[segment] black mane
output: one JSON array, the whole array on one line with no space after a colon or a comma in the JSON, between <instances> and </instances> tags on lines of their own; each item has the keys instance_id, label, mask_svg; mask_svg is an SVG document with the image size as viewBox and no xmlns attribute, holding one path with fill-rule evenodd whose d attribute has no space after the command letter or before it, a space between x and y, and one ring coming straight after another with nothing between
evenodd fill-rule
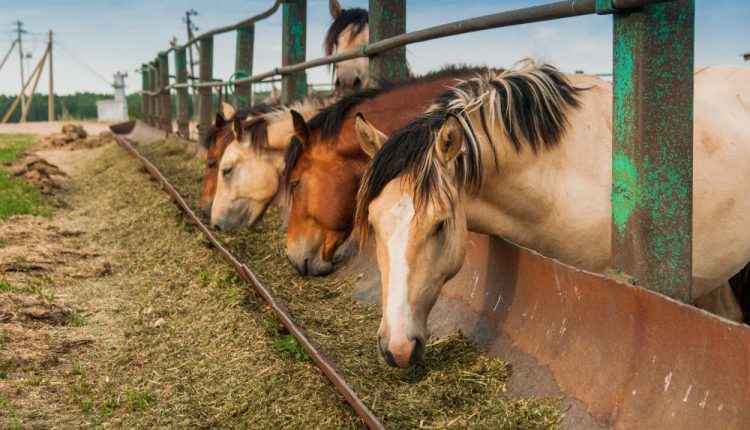
<instances>
[{"instance_id":1,"label":"black mane","mask_svg":"<svg viewBox=\"0 0 750 430\"><path fill-rule=\"evenodd\" d=\"M487 100L493 100L494 125L500 125L516 151L528 146L535 152L556 146L564 135L567 125L566 113L569 108L576 108L580 105L576 95L582 90L574 87L561 72L549 65L538 65L518 72L495 71L479 78L467 80L446 91L435 100L431 109L415 118L389 137L370 163L364 175L358 195L355 223L362 239L366 238L369 205L390 181L402 176L408 176L413 182L416 208L424 207L425 202L446 191L445 180L434 157L434 139L449 115L457 116L462 123L464 138L463 150L454 160L456 185L459 190L466 188L475 189L482 184L482 153L474 127L479 128L489 139L489 144L494 146L487 121L490 111ZM478 107L481 124L472 124L467 112L471 109L469 99L476 99L483 96Z\"/></svg>"},{"instance_id":2,"label":"black mane","mask_svg":"<svg viewBox=\"0 0 750 430\"><path fill-rule=\"evenodd\" d=\"M351 25L352 29L350 36L350 40L355 38L364 28L367 25L369 20L368 11L360 8L343 9L341 14L333 21L326 34L324 41L324 45L325 55L332 55L337 46L337 41L341 33Z\"/></svg>"}]
</instances>

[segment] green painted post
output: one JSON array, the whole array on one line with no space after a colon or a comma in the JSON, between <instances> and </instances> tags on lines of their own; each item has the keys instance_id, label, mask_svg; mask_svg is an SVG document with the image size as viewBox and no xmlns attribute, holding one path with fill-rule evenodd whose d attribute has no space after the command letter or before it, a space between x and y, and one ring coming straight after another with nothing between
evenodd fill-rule
<instances>
[{"instance_id":1,"label":"green painted post","mask_svg":"<svg viewBox=\"0 0 750 430\"><path fill-rule=\"evenodd\" d=\"M141 103L141 120L145 122L149 114L149 106L148 95L144 92L149 91L149 70L147 64L142 64L141 69L142 84Z\"/></svg>"},{"instance_id":2,"label":"green painted post","mask_svg":"<svg viewBox=\"0 0 750 430\"><path fill-rule=\"evenodd\" d=\"M369 42L372 43L405 33L406 29L406 0L369 0ZM381 81L396 81L408 78L409 72L406 60L406 47L402 46L370 57L369 65L370 79L369 87L376 87Z\"/></svg>"},{"instance_id":3,"label":"green painted post","mask_svg":"<svg viewBox=\"0 0 750 430\"><path fill-rule=\"evenodd\" d=\"M158 97L152 94L149 98L150 100L150 112L149 123L152 127L156 127L158 124L158 118L159 112L157 100L158 100ZM149 67L150 71L150 90L152 93L156 92L158 85L158 71L156 62L151 62Z\"/></svg>"},{"instance_id":4,"label":"green painted post","mask_svg":"<svg viewBox=\"0 0 750 430\"><path fill-rule=\"evenodd\" d=\"M254 24L249 26L240 28L237 31L236 56L235 72L238 73L238 77L243 75L252 76L253 62L254 40ZM241 85L236 85L234 89L235 94L234 105L237 109L250 107L251 101L251 93L252 89L250 84L243 84Z\"/></svg>"},{"instance_id":5,"label":"green painted post","mask_svg":"<svg viewBox=\"0 0 750 430\"><path fill-rule=\"evenodd\" d=\"M185 139L189 139L189 124L188 95L188 88L176 88L177 127L178 134ZM175 49L174 57L176 80L177 84L185 84L187 81L187 60L185 48Z\"/></svg>"},{"instance_id":6,"label":"green painted post","mask_svg":"<svg viewBox=\"0 0 750 430\"><path fill-rule=\"evenodd\" d=\"M692 237L692 185L694 28L695 0L679 0L674 2L653 5L614 14L614 75L612 189L612 222L613 266L634 277L638 284L686 302L691 301Z\"/></svg>"},{"instance_id":7,"label":"green painted post","mask_svg":"<svg viewBox=\"0 0 750 430\"><path fill-rule=\"evenodd\" d=\"M212 87L201 87L199 90L199 123L198 127L199 143L206 148L207 135L212 125L212 116L213 112L212 105ZM201 83L212 81L213 59L213 37L207 37L199 42L200 63L199 68L199 75Z\"/></svg>"},{"instance_id":8,"label":"green painted post","mask_svg":"<svg viewBox=\"0 0 750 430\"><path fill-rule=\"evenodd\" d=\"M169 75L169 69L168 56L166 52L160 52L158 55L160 77L159 81L160 85L160 97L159 95L161 109L160 124L161 129L170 135L173 131L172 126L171 99L171 92L168 88L170 84Z\"/></svg>"},{"instance_id":9,"label":"green painted post","mask_svg":"<svg viewBox=\"0 0 750 430\"><path fill-rule=\"evenodd\" d=\"M288 0L283 5L282 42L282 65L285 66L305 61L306 49L306 0ZM307 89L306 71L300 71L283 76L282 81L282 103L288 104L294 101L302 100L306 97Z\"/></svg>"}]
</instances>

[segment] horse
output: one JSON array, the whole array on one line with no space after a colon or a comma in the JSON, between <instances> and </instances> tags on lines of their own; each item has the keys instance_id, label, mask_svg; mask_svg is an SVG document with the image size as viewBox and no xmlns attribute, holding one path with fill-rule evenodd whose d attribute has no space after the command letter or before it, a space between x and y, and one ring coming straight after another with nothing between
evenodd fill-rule
<instances>
[{"instance_id":1,"label":"horse","mask_svg":"<svg viewBox=\"0 0 750 430\"><path fill-rule=\"evenodd\" d=\"M222 102L220 111L216 115L214 123L207 133L206 146L206 163L204 169L201 192L199 199L200 207L202 212L206 217L210 216L218 179L218 164L224 152L226 147L233 139L232 126L231 128L232 121L235 117L244 120L266 113L273 109L273 105L264 103L256 106L247 111L243 110L235 112L234 108L230 105Z\"/></svg>"},{"instance_id":2,"label":"horse","mask_svg":"<svg viewBox=\"0 0 750 430\"><path fill-rule=\"evenodd\" d=\"M377 339L381 354L390 366L408 367L418 361L424 350L427 318L444 283L455 275L464 262L468 231L494 235L572 265L599 273L611 267L612 85L591 76L566 75L547 65L527 64L517 69L492 72L460 83L437 98L428 110L387 138L363 119L357 131L363 146L379 148L364 175L358 195L355 226L363 240L371 229L375 237L382 288L382 317ZM713 295L723 301L727 311L739 310L726 281L750 261L750 199L747 192L750 182L750 91L750 69L739 67L710 67L695 75L693 230L693 299Z\"/></svg>"},{"instance_id":3,"label":"horse","mask_svg":"<svg viewBox=\"0 0 750 430\"><path fill-rule=\"evenodd\" d=\"M354 202L360 179L370 158L359 146L355 132L355 111L365 112L377 125L387 132L394 131L428 107L431 101L460 78L465 78L480 72L481 69L453 68L444 69L420 78L389 84L345 97L322 111L307 122L293 112L295 135L286 152L284 178L289 210L287 224L287 256L294 267L303 275L326 275L347 258L352 246L348 239L353 228Z\"/></svg>"},{"instance_id":4,"label":"horse","mask_svg":"<svg viewBox=\"0 0 750 430\"><path fill-rule=\"evenodd\" d=\"M232 230L242 227L250 227L261 217L280 189L280 179L283 168L284 152L293 134L293 129L290 109L296 109L303 112L309 119L330 101L325 97L311 97L302 102L295 103L288 107L280 106L266 113L246 121L235 118L231 124L231 135L230 140L219 163L216 191L211 211L211 223L216 230Z\"/></svg>"},{"instance_id":5,"label":"horse","mask_svg":"<svg viewBox=\"0 0 750 430\"><path fill-rule=\"evenodd\" d=\"M369 16L367 10L359 8L343 9L337 0L329 0L329 10L333 21L326 34L323 44L325 55L329 56L336 52L343 52L358 48L369 42ZM369 61L367 57L362 57L336 63L334 67L335 84L335 91L339 94L368 88L369 82Z\"/></svg>"}]
</instances>

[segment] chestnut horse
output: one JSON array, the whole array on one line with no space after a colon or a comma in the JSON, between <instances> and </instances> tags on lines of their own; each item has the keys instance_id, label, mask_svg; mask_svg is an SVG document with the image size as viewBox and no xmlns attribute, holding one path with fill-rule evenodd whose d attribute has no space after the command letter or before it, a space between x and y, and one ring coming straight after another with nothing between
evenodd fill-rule
<instances>
[{"instance_id":1,"label":"chestnut horse","mask_svg":"<svg viewBox=\"0 0 750 430\"><path fill-rule=\"evenodd\" d=\"M287 254L293 266L304 275L325 275L334 269L334 260L341 261L346 257L348 246L341 246L346 242L353 227L354 201L360 179L371 156L361 150L355 135L355 111L363 112L382 129L388 132L396 130L425 109L434 98L460 79L479 73L480 69L448 68L427 76L366 91L346 97L322 111L307 123L300 116L294 115L295 137L286 152L284 177L288 188L287 195L290 203L287 230Z\"/></svg>"},{"instance_id":2,"label":"chestnut horse","mask_svg":"<svg viewBox=\"0 0 750 430\"><path fill-rule=\"evenodd\" d=\"M369 42L368 11L359 8L343 9L337 0L329 0L329 9L331 16L334 20L327 31L324 41L324 51L327 56L339 52L345 52L357 48ZM335 89L338 94L367 88L369 83L369 61L367 57L362 57L336 63L334 67L335 83Z\"/></svg>"},{"instance_id":3,"label":"chestnut horse","mask_svg":"<svg viewBox=\"0 0 750 430\"><path fill-rule=\"evenodd\" d=\"M369 165L358 194L356 224L362 238L374 231L382 286L382 317L377 339L381 354L390 365L407 367L419 360L425 346L427 318L445 282L456 274L464 262L468 231L494 235L584 269L600 272L611 268L612 85L593 77L564 74L547 65L528 64L518 70L495 72L463 82L439 97L429 109L387 139L362 120L360 137L367 148L382 146ZM708 296L714 299L714 311L737 320L742 316L726 281L750 261L750 169L750 69L739 67L710 67L695 74L692 274L693 300Z\"/></svg>"},{"instance_id":4,"label":"chestnut horse","mask_svg":"<svg viewBox=\"0 0 750 430\"><path fill-rule=\"evenodd\" d=\"M223 154L226 147L233 139L232 127L230 127L235 116L243 121L268 112L273 109L273 106L268 104L261 104L254 107L247 111L240 111L236 112L232 106L226 103L222 103L221 110L216 116L213 126L209 129L206 141L206 163L205 165L200 196L200 206L202 211L205 216L210 216L218 179L218 164Z\"/></svg>"}]
</instances>

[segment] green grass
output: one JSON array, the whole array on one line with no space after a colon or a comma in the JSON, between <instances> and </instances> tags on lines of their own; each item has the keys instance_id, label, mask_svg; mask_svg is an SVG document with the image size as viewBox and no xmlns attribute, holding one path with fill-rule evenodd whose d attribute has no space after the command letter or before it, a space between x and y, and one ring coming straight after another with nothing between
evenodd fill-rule
<instances>
[{"instance_id":1,"label":"green grass","mask_svg":"<svg viewBox=\"0 0 750 430\"><path fill-rule=\"evenodd\" d=\"M44 198L39 188L30 185L19 179L10 178L10 173L8 169L0 167L0 220L16 215L48 215L49 211L46 206ZM9 163L17 160L20 153L28 148L33 142L35 136L27 134L0 134L0 164Z\"/></svg>"}]
</instances>

